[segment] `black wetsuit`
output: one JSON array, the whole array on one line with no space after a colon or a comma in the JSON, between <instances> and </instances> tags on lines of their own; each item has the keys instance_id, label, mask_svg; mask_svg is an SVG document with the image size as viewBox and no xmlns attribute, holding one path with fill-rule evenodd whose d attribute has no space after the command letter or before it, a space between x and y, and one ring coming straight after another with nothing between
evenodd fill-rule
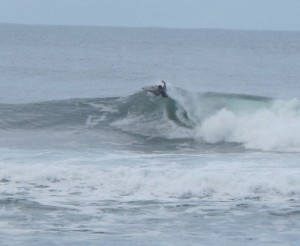
<instances>
[{"instance_id":1,"label":"black wetsuit","mask_svg":"<svg viewBox=\"0 0 300 246\"><path fill-rule=\"evenodd\" d=\"M164 85L161 90L160 93L161 96L164 97L168 97L167 93L165 92L167 91L166 84L163 80L162 83L164 83Z\"/></svg>"}]
</instances>

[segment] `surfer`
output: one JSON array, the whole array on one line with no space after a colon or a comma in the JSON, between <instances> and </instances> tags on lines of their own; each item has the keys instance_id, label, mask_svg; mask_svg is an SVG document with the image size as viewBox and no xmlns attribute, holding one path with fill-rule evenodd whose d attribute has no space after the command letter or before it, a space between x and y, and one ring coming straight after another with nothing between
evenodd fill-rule
<instances>
[{"instance_id":1,"label":"surfer","mask_svg":"<svg viewBox=\"0 0 300 246\"><path fill-rule=\"evenodd\" d=\"M166 84L164 81L160 81L165 85L161 86L163 85L146 86L142 88L145 91L152 93L157 96L161 95L163 97L168 97L167 93L167 89Z\"/></svg>"},{"instance_id":2,"label":"surfer","mask_svg":"<svg viewBox=\"0 0 300 246\"><path fill-rule=\"evenodd\" d=\"M166 94L167 89L166 84L164 81L160 81L164 84L163 86L159 85L158 86L158 94L156 95L161 95L163 97L168 97L167 92Z\"/></svg>"}]
</instances>

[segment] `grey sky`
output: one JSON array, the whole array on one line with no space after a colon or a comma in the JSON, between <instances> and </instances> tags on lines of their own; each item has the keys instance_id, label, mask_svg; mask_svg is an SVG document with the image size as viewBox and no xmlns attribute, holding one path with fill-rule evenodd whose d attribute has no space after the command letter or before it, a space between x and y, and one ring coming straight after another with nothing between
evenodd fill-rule
<instances>
[{"instance_id":1,"label":"grey sky","mask_svg":"<svg viewBox=\"0 0 300 246\"><path fill-rule=\"evenodd\" d=\"M35 24L76 25L119 26L147 26L181 28L219 28L242 29L277 30L300 30L300 0L0 0L0 22L9 23Z\"/></svg>"}]
</instances>

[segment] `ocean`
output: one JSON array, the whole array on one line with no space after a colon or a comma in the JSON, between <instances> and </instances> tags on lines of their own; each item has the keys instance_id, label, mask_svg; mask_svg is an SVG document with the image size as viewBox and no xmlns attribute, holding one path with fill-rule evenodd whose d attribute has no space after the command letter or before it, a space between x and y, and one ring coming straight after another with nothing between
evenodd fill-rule
<instances>
[{"instance_id":1,"label":"ocean","mask_svg":"<svg viewBox=\"0 0 300 246\"><path fill-rule=\"evenodd\" d=\"M0 241L2 246L21 245L221 245L229 246L242 245L299 245L300 237L300 32L145 28L66 26L41 26L0 24ZM161 80L167 81L168 99L142 91L142 86L159 85Z\"/></svg>"}]
</instances>

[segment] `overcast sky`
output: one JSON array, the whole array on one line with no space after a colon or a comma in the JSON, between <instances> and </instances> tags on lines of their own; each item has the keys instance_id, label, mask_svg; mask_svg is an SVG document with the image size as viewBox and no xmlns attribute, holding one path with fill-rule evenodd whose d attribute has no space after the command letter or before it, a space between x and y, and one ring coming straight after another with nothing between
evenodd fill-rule
<instances>
[{"instance_id":1,"label":"overcast sky","mask_svg":"<svg viewBox=\"0 0 300 246\"><path fill-rule=\"evenodd\" d=\"M71 25L121 26L147 26L181 28L215 28L238 29L279 30L300 30L300 0L0 0L0 22L5 23L38 24Z\"/></svg>"}]
</instances>

